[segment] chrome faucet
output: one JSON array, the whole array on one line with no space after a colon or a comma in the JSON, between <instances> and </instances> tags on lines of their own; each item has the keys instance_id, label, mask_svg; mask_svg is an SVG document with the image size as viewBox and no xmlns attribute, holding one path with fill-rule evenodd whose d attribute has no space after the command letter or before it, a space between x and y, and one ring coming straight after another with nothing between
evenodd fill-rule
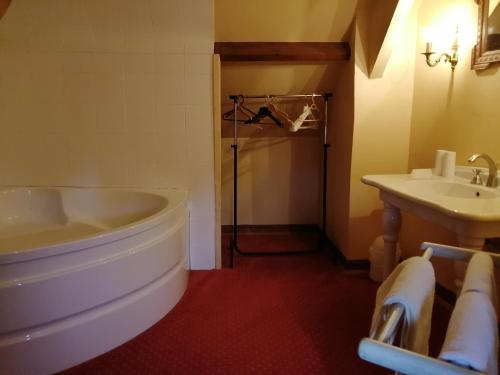
<instances>
[{"instance_id":1,"label":"chrome faucet","mask_svg":"<svg viewBox=\"0 0 500 375\"><path fill-rule=\"evenodd\" d=\"M489 155L485 154L475 153L477 154L472 155L468 160L469 163L473 163L479 158L485 159L488 164L489 172L488 178L486 184L487 187L491 187L496 188L497 186L497 172L498 172L496 164L493 160Z\"/></svg>"}]
</instances>

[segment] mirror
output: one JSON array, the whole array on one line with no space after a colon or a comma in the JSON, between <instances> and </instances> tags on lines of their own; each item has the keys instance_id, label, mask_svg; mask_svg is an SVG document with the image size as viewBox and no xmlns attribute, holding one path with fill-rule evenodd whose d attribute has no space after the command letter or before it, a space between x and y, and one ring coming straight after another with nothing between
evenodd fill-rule
<instances>
[{"instance_id":1,"label":"mirror","mask_svg":"<svg viewBox=\"0 0 500 375\"><path fill-rule=\"evenodd\" d=\"M481 69L486 69L491 63L500 62L500 0L476 0L479 6L478 29L478 39L472 55L472 69L478 70Z\"/></svg>"}]
</instances>

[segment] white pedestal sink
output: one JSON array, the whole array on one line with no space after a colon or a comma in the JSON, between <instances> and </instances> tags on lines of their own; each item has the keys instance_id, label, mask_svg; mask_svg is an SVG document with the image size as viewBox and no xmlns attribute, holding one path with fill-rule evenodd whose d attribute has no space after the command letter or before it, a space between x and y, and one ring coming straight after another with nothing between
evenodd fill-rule
<instances>
[{"instance_id":1,"label":"white pedestal sink","mask_svg":"<svg viewBox=\"0 0 500 375\"><path fill-rule=\"evenodd\" d=\"M401 210L407 211L435 224L443 226L457 234L459 246L476 249L482 249L486 238L500 237L500 190L471 184L468 179L460 177L449 178L437 177L426 179L415 179L408 175L368 175L361 178L364 183L380 189L380 198L384 203L383 222L384 236L384 249L387 255L384 260L384 278L390 274L396 265L396 248L401 226Z\"/></svg>"}]
</instances>

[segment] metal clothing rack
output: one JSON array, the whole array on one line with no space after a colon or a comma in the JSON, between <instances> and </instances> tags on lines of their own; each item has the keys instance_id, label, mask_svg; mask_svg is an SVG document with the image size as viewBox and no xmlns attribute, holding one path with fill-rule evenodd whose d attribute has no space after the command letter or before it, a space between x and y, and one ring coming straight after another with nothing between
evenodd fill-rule
<instances>
[{"instance_id":1,"label":"metal clothing rack","mask_svg":"<svg viewBox=\"0 0 500 375\"><path fill-rule=\"evenodd\" d=\"M332 97L332 93L326 93L322 94L306 94L284 95L230 95L229 97L233 102L234 117L233 128L233 143L231 147L233 151L233 220L232 237L230 243L230 267L233 268L234 253L244 256L274 256L293 255L308 254L320 250L325 240L326 220L327 180L327 152L330 145L327 141L327 108L328 100ZM317 248L318 249L292 252L245 252L241 250L238 245L238 142L238 123L237 116L240 99L289 99L314 98L321 97L324 99L324 120L322 178L322 215L320 235Z\"/></svg>"}]
</instances>

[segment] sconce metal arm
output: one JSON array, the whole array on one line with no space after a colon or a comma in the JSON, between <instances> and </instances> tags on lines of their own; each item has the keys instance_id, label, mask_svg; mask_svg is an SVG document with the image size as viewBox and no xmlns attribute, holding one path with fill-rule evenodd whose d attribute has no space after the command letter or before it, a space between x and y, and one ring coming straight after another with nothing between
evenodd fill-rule
<instances>
[{"instance_id":1,"label":"sconce metal arm","mask_svg":"<svg viewBox=\"0 0 500 375\"><path fill-rule=\"evenodd\" d=\"M454 71L456 66L458 62L458 56L456 52L457 51L453 51L451 55L447 53L442 53L438 58L433 61L431 60L431 56L436 53L434 52L426 52L422 53L426 58L426 62L428 66L433 67L437 65L444 59L445 62L450 62L452 71Z\"/></svg>"}]
</instances>

